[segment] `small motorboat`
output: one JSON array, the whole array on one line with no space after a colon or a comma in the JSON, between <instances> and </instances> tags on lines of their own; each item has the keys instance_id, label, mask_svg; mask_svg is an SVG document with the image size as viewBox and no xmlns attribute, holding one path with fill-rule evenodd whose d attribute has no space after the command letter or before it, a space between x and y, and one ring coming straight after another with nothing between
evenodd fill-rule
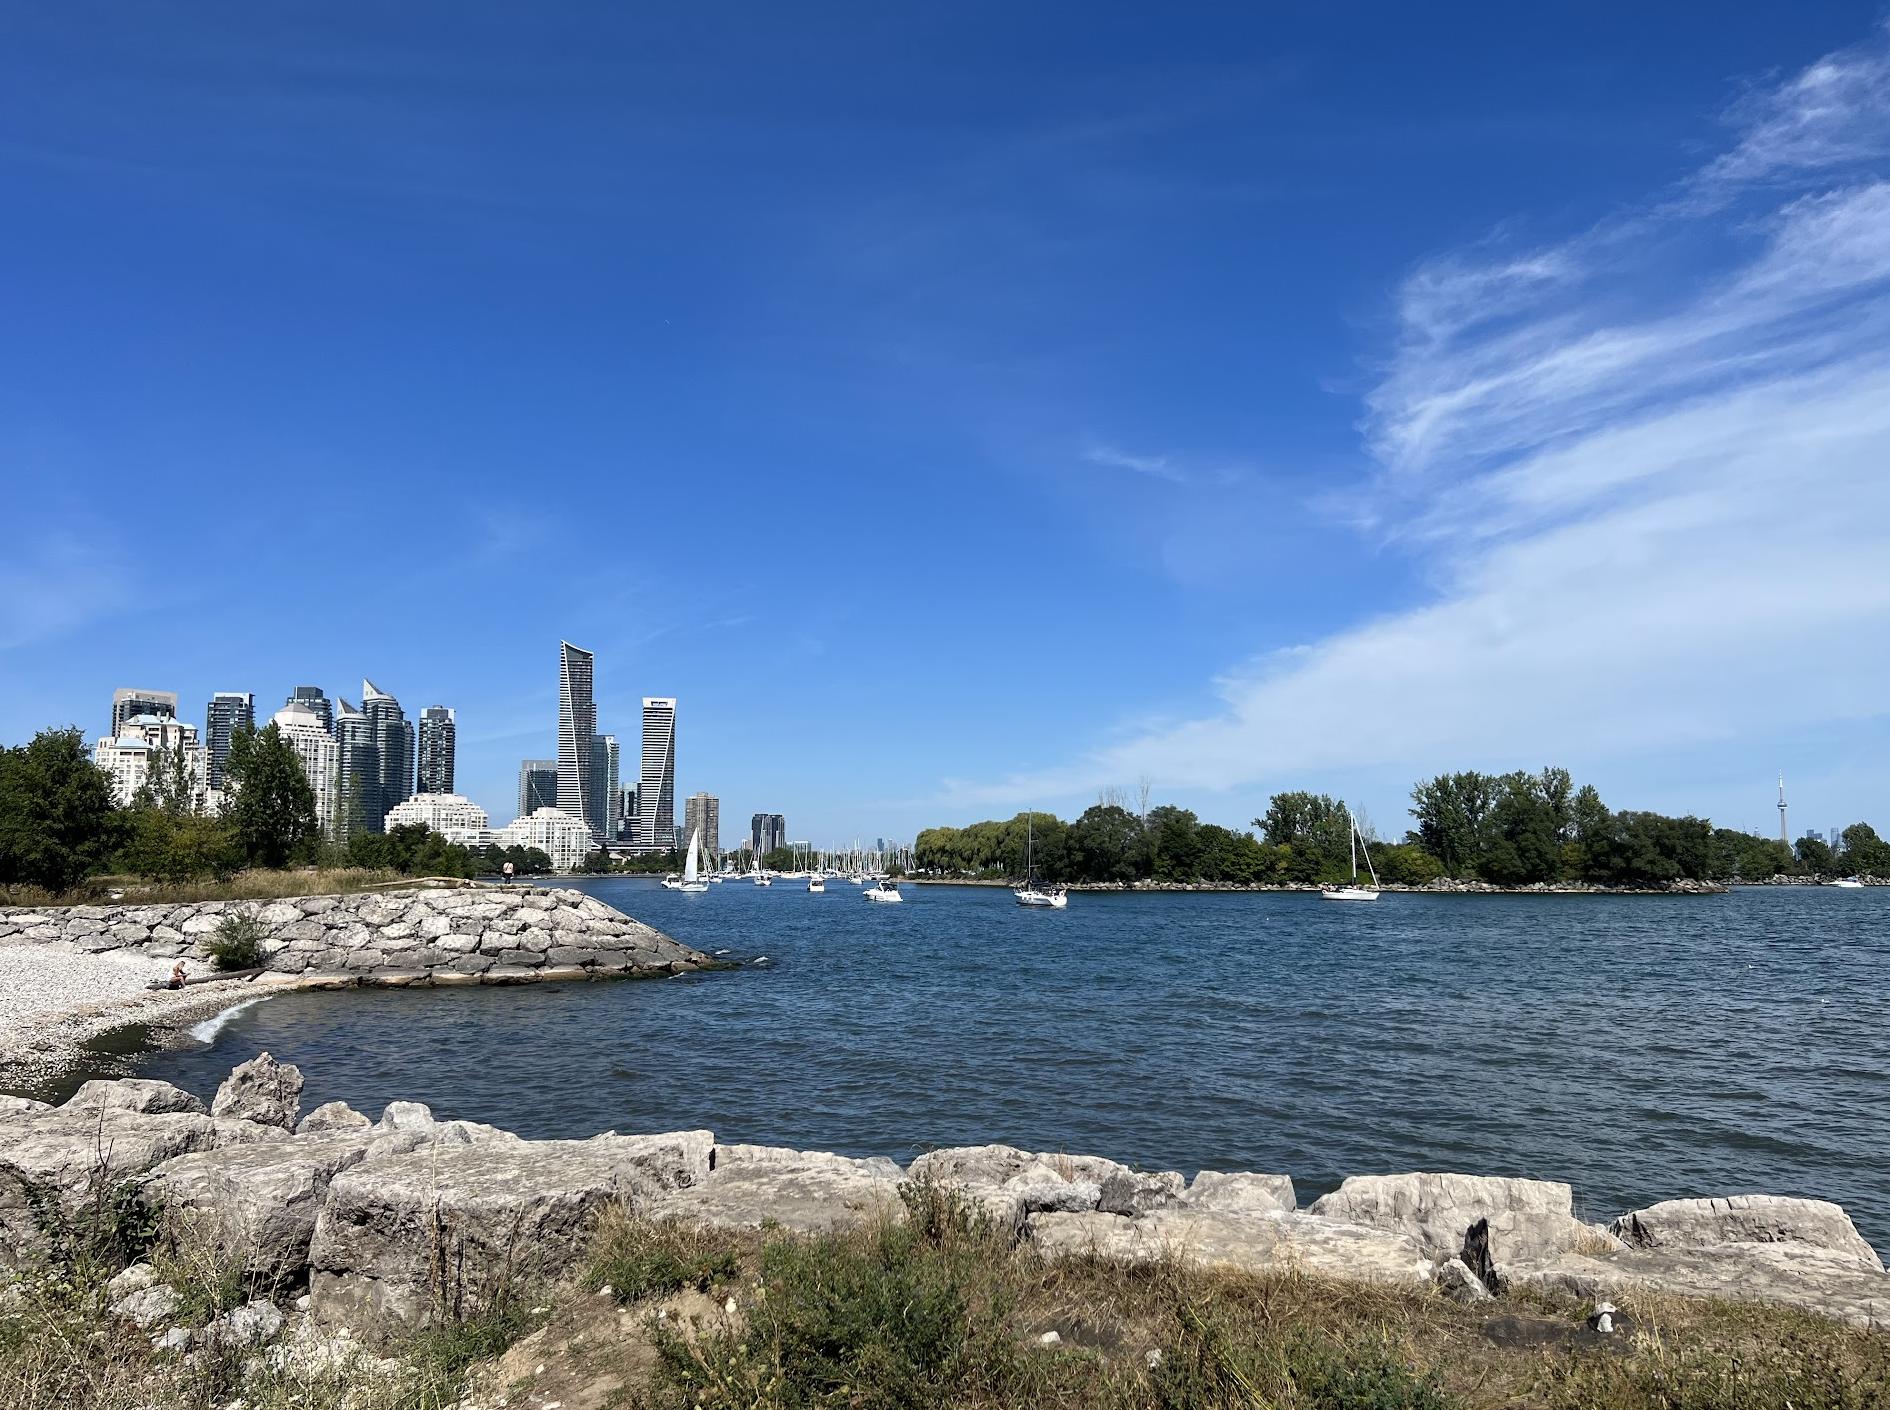
<instances>
[{"instance_id":1,"label":"small motorboat","mask_svg":"<svg viewBox=\"0 0 1890 1410\"><path fill-rule=\"evenodd\" d=\"M889 879L882 879L861 893L868 902L893 903L903 902L904 898L900 892L897 883Z\"/></svg>"},{"instance_id":2,"label":"small motorboat","mask_svg":"<svg viewBox=\"0 0 1890 1410\"><path fill-rule=\"evenodd\" d=\"M1833 880L1825 884L1835 887L1846 889L1861 889L1866 885L1859 877L1850 877Z\"/></svg>"},{"instance_id":3,"label":"small motorboat","mask_svg":"<svg viewBox=\"0 0 1890 1410\"><path fill-rule=\"evenodd\" d=\"M811 875L807 883L807 890L811 893L825 893L826 885L824 877L817 873Z\"/></svg>"}]
</instances>

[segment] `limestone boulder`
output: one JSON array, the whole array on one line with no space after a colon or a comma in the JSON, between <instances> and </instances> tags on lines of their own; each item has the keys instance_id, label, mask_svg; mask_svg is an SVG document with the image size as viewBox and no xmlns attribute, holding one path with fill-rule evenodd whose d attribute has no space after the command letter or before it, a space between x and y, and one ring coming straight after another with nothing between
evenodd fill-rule
<instances>
[{"instance_id":1,"label":"limestone boulder","mask_svg":"<svg viewBox=\"0 0 1890 1410\"><path fill-rule=\"evenodd\" d=\"M1628 1247L1639 1249L1703 1249L1725 1244L1785 1244L1809 1246L1853 1257L1878 1271L1884 1267L1878 1254L1861 1236L1841 1206L1821 1200L1768 1195L1739 1195L1727 1197L1671 1200L1625 1214L1614 1222L1613 1231Z\"/></svg>"},{"instance_id":2,"label":"limestone boulder","mask_svg":"<svg viewBox=\"0 0 1890 1410\"><path fill-rule=\"evenodd\" d=\"M1032 1213L1098 1210L1127 1215L1161 1207L1178 1199L1186 1186L1179 1172L1141 1172L1102 1157L1028 1152L1006 1144L936 1150L917 1157L910 1169L911 1179L929 1180L959 1192L999 1223L1016 1231Z\"/></svg>"},{"instance_id":3,"label":"limestone boulder","mask_svg":"<svg viewBox=\"0 0 1890 1410\"><path fill-rule=\"evenodd\" d=\"M1217 1212L1262 1214L1295 1210L1296 1192L1289 1176L1243 1172L1220 1172L1204 1170L1199 1172L1181 1197L1181 1202L1191 1209Z\"/></svg>"},{"instance_id":4,"label":"limestone boulder","mask_svg":"<svg viewBox=\"0 0 1890 1410\"><path fill-rule=\"evenodd\" d=\"M62 1109L71 1111L94 1110L105 1108L143 1113L183 1113L204 1114L203 1102L192 1094L165 1082L152 1079L125 1078L87 1081L62 1105Z\"/></svg>"},{"instance_id":5,"label":"limestone boulder","mask_svg":"<svg viewBox=\"0 0 1890 1410\"><path fill-rule=\"evenodd\" d=\"M211 1115L247 1120L292 1131L297 1123L304 1078L295 1066L278 1062L265 1052L235 1068L219 1088L211 1107Z\"/></svg>"},{"instance_id":6,"label":"limestone boulder","mask_svg":"<svg viewBox=\"0 0 1890 1410\"><path fill-rule=\"evenodd\" d=\"M1499 1267L1504 1289L1535 1288L1591 1300L1639 1291L1785 1305L1829 1317L1863 1329L1880 1329L1890 1322L1890 1276L1854 1254L1797 1242L1734 1242L1705 1247L1632 1248L1595 1257L1566 1253Z\"/></svg>"},{"instance_id":7,"label":"limestone boulder","mask_svg":"<svg viewBox=\"0 0 1890 1410\"><path fill-rule=\"evenodd\" d=\"M25 1113L0 1119L0 1267L18 1267L47 1250L41 1216L48 1211L79 1219L103 1199L114 1199L136 1179L166 1161L188 1153L290 1138L286 1133L242 1121L220 1121L194 1112L141 1112L112 1106Z\"/></svg>"},{"instance_id":8,"label":"limestone boulder","mask_svg":"<svg viewBox=\"0 0 1890 1410\"><path fill-rule=\"evenodd\" d=\"M904 1211L898 1192L904 1174L894 1162L883 1158L858 1159L827 1153L748 1145L727 1145L714 1148L713 1167L702 1181L655 1196L640 1212L657 1219L672 1218L701 1226L725 1229L756 1229L770 1224L805 1233L818 1233L883 1217L899 1218Z\"/></svg>"},{"instance_id":9,"label":"limestone boulder","mask_svg":"<svg viewBox=\"0 0 1890 1410\"><path fill-rule=\"evenodd\" d=\"M0 1094L0 1117L44 1112L53 1110L51 1104L45 1102L18 1096Z\"/></svg>"},{"instance_id":10,"label":"limestone boulder","mask_svg":"<svg viewBox=\"0 0 1890 1410\"><path fill-rule=\"evenodd\" d=\"M363 1162L369 1146L364 1131L265 1143L183 1155L160 1165L144 1178L140 1191L147 1206L159 1212L174 1234L209 1240L223 1257L266 1285L284 1287L301 1282L319 1209L335 1176Z\"/></svg>"},{"instance_id":11,"label":"limestone boulder","mask_svg":"<svg viewBox=\"0 0 1890 1410\"><path fill-rule=\"evenodd\" d=\"M368 1118L342 1101L332 1101L320 1105L300 1119L295 1128L296 1135L333 1134L366 1129L373 1125Z\"/></svg>"},{"instance_id":12,"label":"limestone boulder","mask_svg":"<svg viewBox=\"0 0 1890 1410\"><path fill-rule=\"evenodd\" d=\"M1425 1285L1433 1276L1434 1263L1418 1240L1407 1234L1349 1224L1297 1212L1233 1213L1181 1207L1161 1208L1134 1218L1097 1212L1032 1214L1025 1224L1026 1237L1049 1257L1084 1256L1126 1263L1149 1263L1174 1258L1195 1266L1257 1273L1300 1270L1348 1280L1412 1287Z\"/></svg>"},{"instance_id":13,"label":"limestone boulder","mask_svg":"<svg viewBox=\"0 0 1890 1410\"><path fill-rule=\"evenodd\" d=\"M1572 1216L1572 1188L1564 1183L1515 1178L1425 1172L1347 1177L1338 1189L1314 1202L1309 1212L1328 1219L1411 1235L1436 1259L1459 1255L1470 1226L1480 1219L1488 1219L1491 1256L1499 1263L1572 1251L1613 1249L1614 1239Z\"/></svg>"},{"instance_id":14,"label":"limestone boulder","mask_svg":"<svg viewBox=\"0 0 1890 1410\"><path fill-rule=\"evenodd\" d=\"M376 1337L426 1324L448 1310L475 1311L533 1278L566 1274L581 1256L599 1212L617 1200L639 1208L681 1181L706 1177L712 1134L688 1131L669 1136L603 1136L589 1140L429 1146L348 1169L334 1178L315 1226L310 1252L311 1308L322 1321Z\"/></svg>"},{"instance_id":15,"label":"limestone boulder","mask_svg":"<svg viewBox=\"0 0 1890 1410\"><path fill-rule=\"evenodd\" d=\"M147 1332L167 1324L177 1315L183 1304L182 1296L170 1284L156 1283L126 1294L111 1304L111 1313Z\"/></svg>"}]
</instances>

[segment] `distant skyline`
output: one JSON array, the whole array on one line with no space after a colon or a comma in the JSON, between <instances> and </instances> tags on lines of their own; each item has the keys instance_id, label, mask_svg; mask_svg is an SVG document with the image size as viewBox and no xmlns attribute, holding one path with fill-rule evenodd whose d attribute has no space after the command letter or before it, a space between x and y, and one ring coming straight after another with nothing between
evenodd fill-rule
<instances>
[{"instance_id":1,"label":"distant skyline","mask_svg":"<svg viewBox=\"0 0 1890 1410\"><path fill-rule=\"evenodd\" d=\"M784 809L799 836L839 843L1040 807L1070 816L1114 784L1240 827L1289 787L1338 793L1397 834L1413 780L1445 769L1567 766L1615 806L1696 812L1769 836L1783 768L1795 832L1890 817L1890 52L1881 6L1478 8L1291 13L966 5L929 15L830 5L652 16L581 7L549 14L422 1L391 11L345 4L293 15L222 3L178 11L70 5L11 14L0 58L10 335L0 350L0 486L12 530L0 566L0 743L70 723L99 738L115 687L176 692L191 723L216 691L252 692L266 717L301 683L341 697L366 675L406 706L455 708L457 789L508 819L522 760L557 755L559 639L594 651L597 728L635 750L646 697L677 697L676 794L713 793L731 818Z\"/></svg>"}]
</instances>

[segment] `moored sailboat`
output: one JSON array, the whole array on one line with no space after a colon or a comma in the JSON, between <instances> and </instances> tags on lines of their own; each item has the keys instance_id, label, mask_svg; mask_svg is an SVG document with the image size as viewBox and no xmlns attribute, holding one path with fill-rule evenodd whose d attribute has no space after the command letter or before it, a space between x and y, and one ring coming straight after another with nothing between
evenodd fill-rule
<instances>
[{"instance_id":1,"label":"moored sailboat","mask_svg":"<svg viewBox=\"0 0 1890 1410\"><path fill-rule=\"evenodd\" d=\"M1380 894L1376 872L1355 821L1347 808L1346 812L1352 861L1352 880L1350 884L1325 889L1320 893L1323 899L1338 901L1376 901ZM1360 851L1364 851L1367 868L1371 878L1371 887L1359 886L1358 863Z\"/></svg>"},{"instance_id":2,"label":"moored sailboat","mask_svg":"<svg viewBox=\"0 0 1890 1410\"><path fill-rule=\"evenodd\" d=\"M1037 883L1034 871L1034 812L1027 818L1027 852L1024 884L1014 890L1014 897L1019 907L1034 908L1066 909L1068 900L1067 890L1061 886L1046 888Z\"/></svg>"}]
</instances>

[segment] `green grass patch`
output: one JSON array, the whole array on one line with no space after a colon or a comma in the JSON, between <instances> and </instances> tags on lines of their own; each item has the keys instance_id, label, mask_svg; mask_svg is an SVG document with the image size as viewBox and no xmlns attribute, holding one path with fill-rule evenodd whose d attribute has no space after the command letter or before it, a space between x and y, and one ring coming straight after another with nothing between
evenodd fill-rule
<instances>
[{"instance_id":1,"label":"green grass patch","mask_svg":"<svg viewBox=\"0 0 1890 1410\"><path fill-rule=\"evenodd\" d=\"M592 1292L608 1286L618 1303L632 1303L648 1297L692 1287L705 1292L716 1283L736 1277L741 1269L739 1244L721 1235L671 1222L651 1222L635 1218L619 1207L608 1212L601 1222L582 1281Z\"/></svg>"}]
</instances>

